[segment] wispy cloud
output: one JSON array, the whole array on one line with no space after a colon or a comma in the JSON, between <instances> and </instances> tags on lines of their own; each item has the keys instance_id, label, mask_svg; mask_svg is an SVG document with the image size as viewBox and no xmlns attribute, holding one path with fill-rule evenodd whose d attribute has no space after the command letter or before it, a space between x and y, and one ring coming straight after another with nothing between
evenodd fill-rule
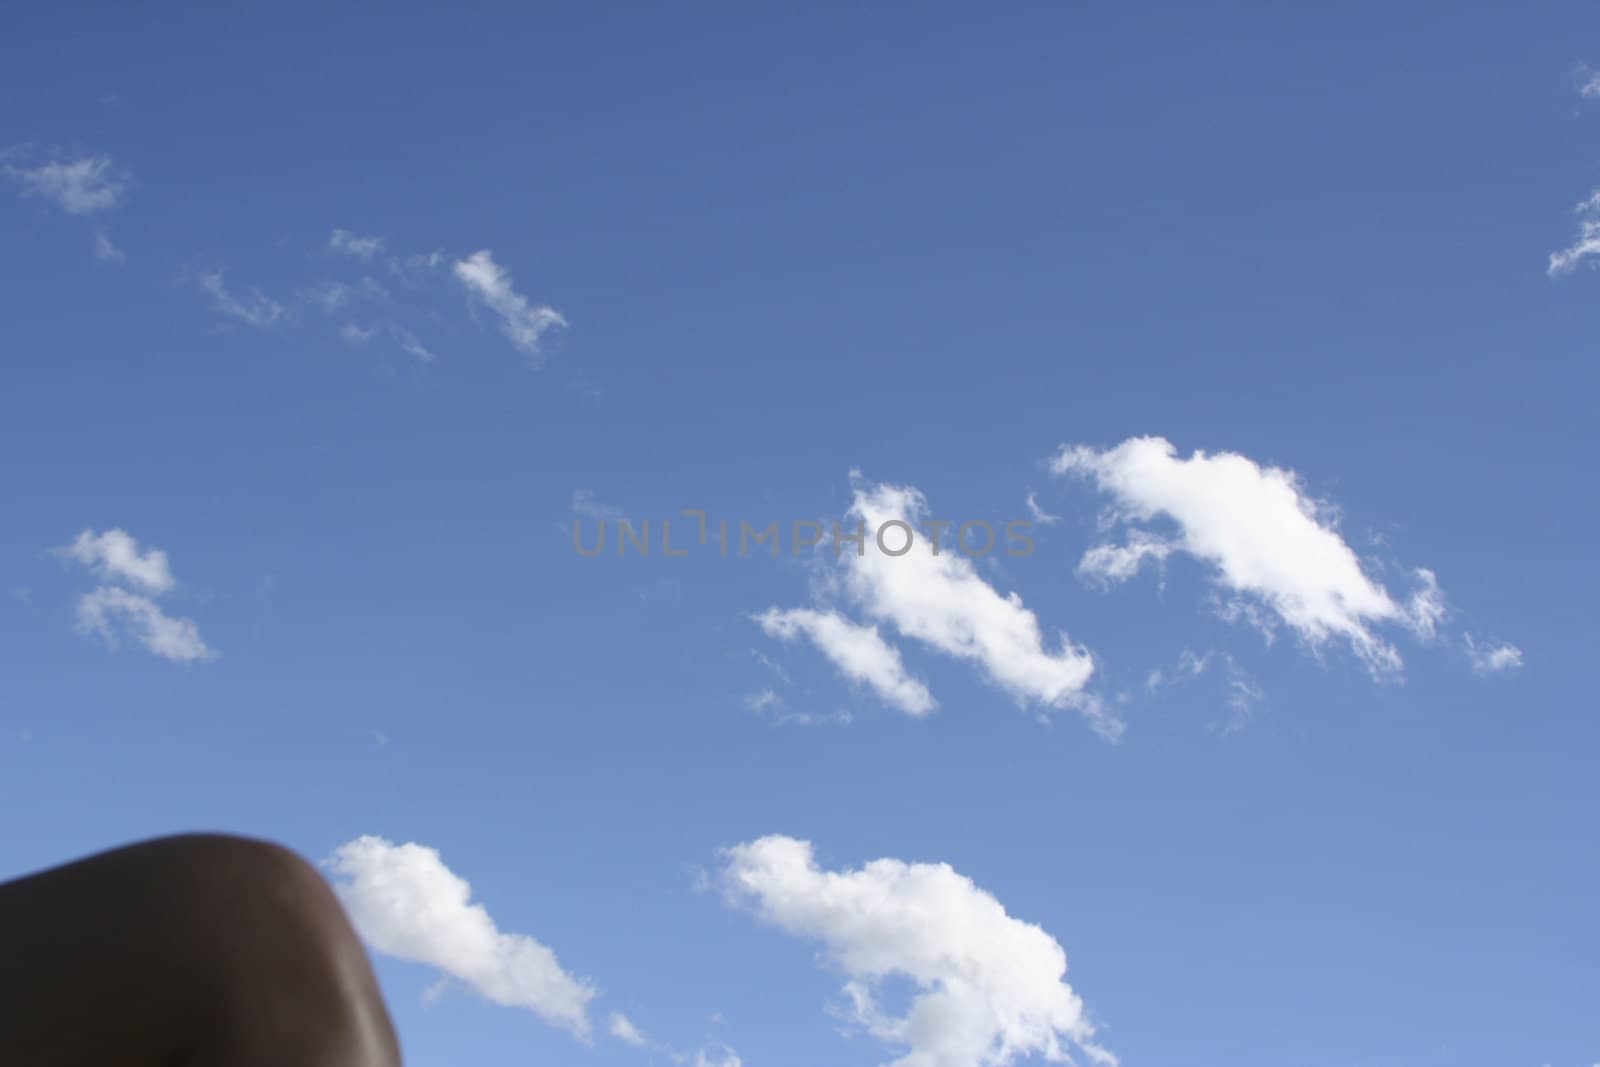
<instances>
[{"instance_id":1,"label":"wispy cloud","mask_svg":"<svg viewBox=\"0 0 1600 1067\"><path fill-rule=\"evenodd\" d=\"M1146 558L1162 559L1178 549L1213 566L1214 581L1231 596L1230 613L1285 624L1313 648L1341 638L1376 672L1397 672L1403 664L1396 648L1373 630L1375 624L1394 622L1430 635L1437 624L1442 597L1431 571L1416 571L1423 595L1403 607L1363 570L1360 560L1335 530L1332 509L1308 496L1294 471L1262 466L1237 453L1207 454L1198 450L1186 460L1162 437L1133 438L1113 448L1064 447L1051 464L1055 473L1085 476L1115 500L1121 523L1147 523L1162 517L1177 524L1177 535L1169 539L1135 526L1126 544L1095 546L1085 556L1079 568L1106 581L1129 577Z\"/></svg>"},{"instance_id":2,"label":"wispy cloud","mask_svg":"<svg viewBox=\"0 0 1600 1067\"><path fill-rule=\"evenodd\" d=\"M1513 672L1523 667L1523 653L1517 646L1507 643L1493 643L1481 644L1469 633L1465 638L1464 644L1474 671L1481 675L1489 675Z\"/></svg>"},{"instance_id":3,"label":"wispy cloud","mask_svg":"<svg viewBox=\"0 0 1600 1067\"><path fill-rule=\"evenodd\" d=\"M119 635L126 634L156 656L177 662L187 662L217 658L217 653L202 641L197 625L191 619L168 616L151 598L114 586L102 586L81 597L77 606L77 625L81 633L98 635L112 647L117 645Z\"/></svg>"},{"instance_id":4,"label":"wispy cloud","mask_svg":"<svg viewBox=\"0 0 1600 1067\"><path fill-rule=\"evenodd\" d=\"M1062 522L1062 516L1047 513L1037 501L1037 491L1028 491L1025 502L1032 522L1038 525L1053 525Z\"/></svg>"},{"instance_id":5,"label":"wispy cloud","mask_svg":"<svg viewBox=\"0 0 1600 1067\"><path fill-rule=\"evenodd\" d=\"M541 338L549 329L567 326L565 318L553 308L532 303L514 288L512 276L495 262L490 250L481 250L454 264L454 274L473 296L500 317L503 331L513 345L539 364Z\"/></svg>"},{"instance_id":6,"label":"wispy cloud","mask_svg":"<svg viewBox=\"0 0 1600 1067\"><path fill-rule=\"evenodd\" d=\"M552 950L528 935L502 932L482 905L471 902L471 886L449 869L435 850L413 843L397 845L376 836L363 836L340 847L326 863L336 877L334 886L362 937L383 954L432 966L463 982L494 1003L528 1009L550 1023L587 1040L591 1029L587 1009L596 992L591 984L564 971Z\"/></svg>"},{"instance_id":7,"label":"wispy cloud","mask_svg":"<svg viewBox=\"0 0 1600 1067\"><path fill-rule=\"evenodd\" d=\"M223 271L219 270L201 272L198 278L199 287L212 298L213 307L218 313L256 328L267 328L284 319L287 313L286 307L253 288L243 294L237 294L226 287Z\"/></svg>"},{"instance_id":8,"label":"wispy cloud","mask_svg":"<svg viewBox=\"0 0 1600 1067\"><path fill-rule=\"evenodd\" d=\"M629 1045L636 1047L647 1047L650 1043L648 1037L626 1016L620 1012L613 1011L608 1018L607 1030L615 1038Z\"/></svg>"},{"instance_id":9,"label":"wispy cloud","mask_svg":"<svg viewBox=\"0 0 1600 1067\"><path fill-rule=\"evenodd\" d=\"M5 173L22 187L24 195L37 196L53 201L65 212L75 215L87 215L110 210L120 203L126 190L126 179L115 171L110 157L95 155L68 161L53 160L34 167L5 166Z\"/></svg>"},{"instance_id":10,"label":"wispy cloud","mask_svg":"<svg viewBox=\"0 0 1600 1067\"><path fill-rule=\"evenodd\" d=\"M1600 187L1573 209L1578 216L1579 230L1572 243L1565 248L1549 256L1547 272L1552 278L1569 273L1590 257L1600 252Z\"/></svg>"},{"instance_id":11,"label":"wispy cloud","mask_svg":"<svg viewBox=\"0 0 1600 1067\"><path fill-rule=\"evenodd\" d=\"M935 709L936 703L927 686L906 671L899 651L883 639L876 627L860 625L835 612L804 609L781 610L774 608L753 617L768 635L783 640L805 636L847 677L868 686L885 702L912 716L923 716Z\"/></svg>"},{"instance_id":12,"label":"wispy cloud","mask_svg":"<svg viewBox=\"0 0 1600 1067\"><path fill-rule=\"evenodd\" d=\"M846 1015L871 1037L903 1053L893 1067L1004 1067L1029 1056L1067 1063L1075 1050L1097 1064L1113 1066L1117 1059L1095 1042L1095 1029L1078 994L1065 981L1068 960L1060 944L1039 926L1012 917L995 897L947 865L882 858L850 871L820 868L810 842L774 834L726 850L718 879L727 899L787 933L820 942L830 963L845 974ZM893 977L908 980L915 990L905 1014L897 1015L880 1001L883 984Z\"/></svg>"},{"instance_id":13,"label":"wispy cloud","mask_svg":"<svg viewBox=\"0 0 1600 1067\"><path fill-rule=\"evenodd\" d=\"M362 236L343 229L333 230L328 243L328 249L334 252L363 260L370 260L383 251L386 242L382 236Z\"/></svg>"},{"instance_id":14,"label":"wispy cloud","mask_svg":"<svg viewBox=\"0 0 1600 1067\"><path fill-rule=\"evenodd\" d=\"M574 514L604 522L625 519L625 514L621 509L609 504L604 503L599 500L593 490L584 488L574 490L571 507Z\"/></svg>"},{"instance_id":15,"label":"wispy cloud","mask_svg":"<svg viewBox=\"0 0 1600 1067\"><path fill-rule=\"evenodd\" d=\"M107 231L102 228L95 231L94 252L96 259L102 262L120 263L126 261L126 254L112 242Z\"/></svg>"},{"instance_id":16,"label":"wispy cloud","mask_svg":"<svg viewBox=\"0 0 1600 1067\"><path fill-rule=\"evenodd\" d=\"M171 591L176 584L166 553L154 547L142 552L138 540L120 528L113 528L99 534L87 529L81 532L71 544L56 550L57 554L84 566L103 579L125 582L147 593L159 595Z\"/></svg>"}]
</instances>

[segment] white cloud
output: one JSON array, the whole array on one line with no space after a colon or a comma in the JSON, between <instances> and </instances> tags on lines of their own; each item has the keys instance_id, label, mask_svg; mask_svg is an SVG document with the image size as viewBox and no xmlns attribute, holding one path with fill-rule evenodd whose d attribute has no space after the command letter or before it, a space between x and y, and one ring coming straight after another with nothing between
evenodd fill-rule
<instances>
[{"instance_id":1,"label":"white cloud","mask_svg":"<svg viewBox=\"0 0 1600 1067\"><path fill-rule=\"evenodd\" d=\"M1583 201L1576 206L1575 211L1579 218L1579 232L1568 247L1550 255L1546 272L1553 277L1569 273L1587 258L1600 252L1600 189L1596 189Z\"/></svg>"},{"instance_id":2,"label":"white cloud","mask_svg":"<svg viewBox=\"0 0 1600 1067\"><path fill-rule=\"evenodd\" d=\"M1235 597L1229 609L1237 616L1263 605L1314 648L1335 637L1345 640L1374 671L1396 671L1402 664L1397 650L1370 629L1374 623L1394 622L1430 628L1437 620L1427 614L1441 595L1427 571L1421 623L1392 600L1384 588L1366 575L1356 555L1335 531L1328 509L1306 495L1294 471L1261 466L1239 454L1195 452L1190 459L1179 459L1172 444L1160 437L1142 437L1100 452L1086 447L1064 447L1051 464L1055 473L1085 475L1116 500L1124 522L1148 522L1161 515L1176 522L1181 533L1171 545L1215 566L1215 580ZM1137 552L1152 534L1136 529L1123 552Z\"/></svg>"},{"instance_id":3,"label":"white cloud","mask_svg":"<svg viewBox=\"0 0 1600 1067\"><path fill-rule=\"evenodd\" d=\"M493 1003L529 1009L545 1020L586 1040L591 1030L586 1007L595 994L593 986L563 970L553 952L531 936L501 932L482 905L471 903L471 886L445 866L436 850L412 843L397 845L378 837L364 836L339 847L327 864L340 879L334 885L361 935L379 952L434 967L470 985Z\"/></svg>"},{"instance_id":4,"label":"white cloud","mask_svg":"<svg viewBox=\"0 0 1600 1067\"><path fill-rule=\"evenodd\" d=\"M1114 1065L1117 1059L1094 1043L1094 1030L1080 998L1064 980L1068 963L1062 947L1040 927L1012 917L994 897L947 865L878 859L856 870L829 871L818 867L811 843L774 834L726 851L719 879L730 902L750 907L757 915L791 935L822 941L828 960L843 972L850 1016L874 1038L902 1052L893 1067L1003 1067L1033 1054L1055 1062L1068 1062L1074 1048L1099 1064ZM893 977L908 979L916 989L904 1016L895 1016L877 1002L882 983Z\"/></svg>"},{"instance_id":5,"label":"white cloud","mask_svg":"<svg viewBox=\"0 0 1600 1067\"><path fill-rule=\"evenodd\" d=\"M193 620L169 617L150 598L113 586L102 586L80 598L77 610L77 625L81 633L97 634L115 648L118 632L126 632L155 655L177 662L214 659L218 654L204 643Z\"/></svg>"},{"instance_id":6,"label":"white cloud","mask_svg":"<svg viewBox=\"0 0 1600 1067\"><path fill-rule=\"evenodd\" d=\"M339 333L341 339L350 344L360 346L369 342L378 332L375 327L363 328L353 323L347 323L340 328Z\"/></svg>"},{"instance_id":7,"label":"white cloud","mask_svg":"<svg viewBox=\"0 0 1600 1067\"><path fill-rule=\"evenodd\" d=\"M1029 491L1026 497L1026 503L1032 522L1041 525L1053 525L1062 521L1061 516L1051 514L1046 512L1037 502L1037 492Z\"/></svg>"},{"instance_id":8,"label":"white cloud","mask_svg":"<svg viewBox=\"0 0 1600 1067\"><path fill-rule=\"evenodd\" d=\"M328 248L332 251L363 260L369 260L384 249L385 242L381 236L360 236L343 229L334 229L329 239Z\"/></svg>"},{"instance_id":9,"label":"white cloud","mask_svg":"<svg viewBox=\"0 0 1600 1067\"><path fill-rule=\"evenodd\" d=\"M531 304L526 297L515 291L510 274L495 263L489 250L483 250L453 264L454 273L472 295L501 317L503 331L516 347L537 361L542 334L554 327L563 327L568 324L561 314L550 307Z\"/></svg>"},{"instance_id":10,"label":"white cloud","mask_svg":"<svg viewBox=\"0 0 1600 1067\"><path fill-rule=\"evenodd\" d=\"M1210 723L1210 729L1221 734L1231 734L1243 728L1253 714L1255 706L1265 699L1264 692L1253 676L1243 669L1229 653L1212 650L1200 655L1187 648L1181 652L1176 668L1168 673L1159 669L1151 671L1146 680L1146 688L1151 691L1200 678L1217 662L1221 662L1225 677L1224 703L1228 711L1225 718Z\"/></svg>"},{"instance_id":11,"label":"white cloud","mask_svg":"<svg viewBox=\"0 0 1600 1067\"><path fill-rule=\"evenodd\" d=\"M919 541L905 554L892 557L879 549L874 535L886 522L897 520L924 531L930 516L927 501L916 488L856 483L850 515L866 526L865 546L860 554L847 545L843 549L841 590L870 616L891 623L901 635L920 641L947 655L977 664L989 679L1020 702L1055 708L1077 707L1101 733L1114 738L1122 728L1084 689L1095 669L1092 655L1060 633L1054 650L1047 647L1037 619L1015 592L1002 596L977 573L971 559L946 547L935 555L931 537ZM901 531L892 527L883 540L892 549L899 549Z\"/></svg>"},{"instance_id":12,"label":"white cloud","mask_svg":"<svg viewBox=\"0 0 1600 1067\"><path fill-rule=\"evenodd\" d=\"M1520 669L1523 665L1523 652L1517 647L1508 643L1480 645L1471 634L1466 634L1464 640L1465 646L1474 671L1481 675L1486 675L1511 672Z\"/></svg>"},{"instance_id":13,"label":"white cloud","mask_svg":"<svg viewBox=\"0 0 1600 1067\"><path fill-rule=\"evenodd\" d=\"M1414 573L1419 586L1406 603L1405 615L1412 629L1424 640L1433 640L1438 634L1439 628L1449 613L1445 598L1433 571L1426 568L1418 568Z\"/></svg>"},{"instance_id":14,"label":"white cloud","mask_svg":"<svg viewBox=\"0 0 1600 1067\"><path fill-rule=\"evenodd\" d=\"M636 1047L645 1047L649 1045L649 1040L636 1026L631 1020L621 1013L615 1011L610 1014L608 1022L608 1031L615 1038L629 1045Z\"/></svg>"},{"instance_id":15,"label":"white cloud","mask_svg":"<svg viewBox=\"0 0 1600 1067\"><path fill-rule=\"evenodd\" d=\"M257 328L265 328L274 324L285 316L286 310L282 305L253 289L243 296L237 295L226 288L222 270L203 272L199 277L200 287L212 297L214 306L218 312Z\"/></svg>"},{"instance_id":16,"label":"white cloud","mask_svg":"<svg viewBox=\"0 0 1600 1067\"><path fill-rule=\"evenodd\" d=\"M104 156L86 156L70 162L52 161L33 168L6 167L6 173L23 187L24 195L37 195L52 200L69 214L86 215L112 209L119 203L126 188L125 181L113 173L111 160Z\"/></svg>"},{"instance_id":17,"label":"white cloud","mask_svg":"<svg viewBox=\"0 0 1600 1067\"><path fill-rule=\"evenodd\" d=\"M1593 98L1600 97L1600 72L1593 71L1586 67L1579 67L1579 76L1583 79L1579 86L1579 94L1585 98Z\"/></svg>"},{"instance_id":18,"label":"white cloud","mask_svg":"<svg viewBox=\"0 0 1600 1067\"><path fill-rule=\"evenodd\" d=\"M1162 563L1176 547L1170 542L1142 531L1133 531L1124 545L1104 543L1093 546L1085 552L1076 570L1081 576L1107 586L1128 580L1135 575L1148 558Z\"/></svg>"},{"instance_id":19,"label":"white cloud","mask_svg":"<svg viewBox=\"0 0 1600 1067\"><path fill-rule=\"evenodd\" d=\"M433 352L426 348L416 336L408 330L397 326L391 326L390 330L391 336L397 345L407 354L412 356L422 362L433 362L436 358Z\"/></svg>"},{"instance_id":20,"label":"white cloud","mask_svg":"<svg viewBox=\"0 0 1600 1067\"><path fill-rule=\"evenodd\" d=\"M114 262L118 263L126 261L126 254L112 242L106 230L100 229L95 232L94 252L96 259L102 262Z\"/></svg>"},{"instance_id":21,"label":"white cloud","mask_svg":"<svg viewBox=\"0 0 1600 1067\"><path fill-rule=\"evenodd\" d=\"M57 554L81 564L103 579L125 582L148 593L159 595L171 591L176 584L166 553L153 547L142 553L137 540L120 528L113 528L99 534L87 529L81 532L71 545L55 550Z\"/></svg>"},{"instance_id":22,"label":"white cloud","mask_svg":"<svg viewBox=\"0 0 1600 1067\"><path fill-rule=\"evenodd\" d=\"M601 502L592 489L580 488L574 491L571 506L574 514L603 522L625 519L624 513L620 508Z\"/></svg>"},{"instance_id":23,"label":"white cloud","mask_svg":"<svg viewBox=\"0 0 1600 1067\"><path fill-rule=\"evenodd\" d=\"M704 1048L697 1051L692 1062L694 1067L742 1067L742 1061L738 1054L731 1048L725 1045L720 1045L713 1049Z\"/></svg>"},{"instance_id":24,"label":"white cloud","mask_svg":"<svg viewBox=\"0 0 1600 1067\"><path fill-rule=\"evenodd\" d=\"M866 684L884 701L912 716L926 715L936 707L936 702L925 684L907 673L898 650L884 640L876 627L860 625L835 612L806 609L781 610L774 608L753 617L769 636L784 640L804 635L848 678Z\"/></svg>"}]
</instances>

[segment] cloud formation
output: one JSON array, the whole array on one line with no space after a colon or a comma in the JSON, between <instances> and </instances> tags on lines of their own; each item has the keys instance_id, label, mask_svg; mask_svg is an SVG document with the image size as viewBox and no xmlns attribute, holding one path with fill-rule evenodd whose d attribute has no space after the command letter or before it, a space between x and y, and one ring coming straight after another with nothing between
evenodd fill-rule
<instances>
[{"instance_id":1,"label":"cloud formation","mask_svg":"<svg viewBox=\"0 0 1600 1067\"><path fill-rule=\"evenodd\" d=\"M1475 674L1486 675L1514 672L1523 666L1523 652L1516 646L1508 643L1488 644L1479 644L1472 634L1467 634L1463 641Z\"/></svg>"},{"instance_id":2,"label":"cloud formation","mask_svg":"<svg viewBox=\"0 0 1600 1067\"><path fill-rule=\"evenodd\" d=\"M333 230L328 243L328 250L365 261L370 260L384 250L385 242L381 236L361 236L344 229Z\"/></svg>"},{"instance_id":3,"label":"cloud formation","mask_svg":"<svg viewBox=\"0 0 1600 1067\"><path fill-rule=\"evenodd\" d=\"M377 836L363 836L340 847L326 863L337 877L334 886L362 937L380 953L432 966L464 982L495 1004L526 1008L548 1022L587 1040L591 1030L586 1008L596 991L589 983L566 973L551 950L528 935L501 932L482 905L471 902L471 886L445 866L436 850L412 843L396 845Z\"/></svg>"},{"instance_id":4,"label":"cloud formation","mask_svg":"<svg viewBox=\"0 0 1600 1067\"><path fill-rule=\"evenodd\" d=\"M137 540L120 528L113 528L99 534L87 528L69 545L57 550L58 555L81 564L103 579L125 582L145 592L158 595L171 591L176 584L166 553L153 547L142 554Z\"/></svg>"},{"instance_id":5,"label":"cloud formation","mask_svg":"<svg viewBox=\"0 0 1600 1067\"><path fill-rule=\"evenodd\" d=\"M1069 1062L1074 1049L1097 1064L1114 1065L1117 1059L1094 1042L1095 1030L1077 993L1064 980L1068 962L1062 947L1042 928L1010 916L998 900L947 865L877 859L856 870L829 871L818 866L811 843L776 834L727 849L718 877L727 899L791 935L821 941L827 960L844 973L849 1017L869 1035L901 1053L893 1067L1003 1067L1033 1054L1053 1062ZM916 989L904 1014L895 1016L879 1002L885 981L906 978Z\"/></svg>"},{"instance_id":6,"label":"cloud formation","mask_svg":"<svg viewBox=\"0 0 1600 1067\"><path fill-rule=\"evenodd\" d=\"M86 635L96 635L115 649L121 637L128 637L155 655L178 663L217 658L218 653L204 642L193 620L168 616L152 598L170 593L177 585L165 552L153 547L142 552L137 540L119 527L98 534L86 528L71 544L52 550L58 557L80 564L106 583L79 598L76 608L76 629Z\"/></svg>"},{"instance_id":7,"label":"cloud formation","mask_svg":"<svg viewBox=\"0 0 1600 1067\"><path fill-rule=\"evenodd\" d=\"M1552 277L1564 275L1576 269L1583 261L1600 252L1600 187L1574 208L1579 220L1579 229L1571 244L1549 256L1547 274Z\"/></svg>"},{"instance_id":8,"label":"cloud formation","mask_svg":"<svg viewBox=\"0 0 1600 1067\"><path fill-rule=\"evenodd\" d=\"M220 269L200 273L198 280L201 289L211 296L215 311L259 329L270 327L284 318L288 312L283 305L254 289L242 295L234 293L226 287L223 273Z\"/></svg>"},{"instance_id":9,"label":"cloud formation","mask_svg":"<svg viewBox=\"0 0 1600 1067\"><path fill-rule=\"evenodd\" d=\"M98 635L114 648L120 633L126 633L155 655L176 662L188 662L215 658L218 654L205 644L194 621L186 618L176 618L166 615L152 599L115 586L102 586L80 598L77 608L77 626L81 633Z\"/></svg>"},{"instance_id":10,"label":"cloud formation","mask_svg":"<svg viewBox=\"0 0 1600 1067\"><path fill-rule=\"evenodd\" d=\"M1168 519L1178 527L1172 539L1135 526L1125 544L1091 547L1078 568L1108 582L1129 578L1146 558L1161 558L1178 549L1211 565L1215 581L1232 596L1231 613L1285 624L1312 647L1343 639L1373 671L1398 671L1402 662L1394 646L1374 632L1374 624L1399 623L1430 637L1442 615L1442 595L1431 571L1417 571L1421 594L1403 607L1365 573L1357 556L1335 530L1331 510L1306 495L1294 471L1261 466L1241 454L1196 452L1188 459L1179 458L1173 445L1161 437L1140 437L1102 451L1082 446L1064 447L1051 463L1055 474L1086 477L1116 502L1116 520L1128 524Z\"/></svg>"},{"instance_id":11,"label":"cloud formation","mask_svg":"<svg viewBox=\"0 0 1600 1067\"><path fill-rule=\"evenodd\" d=\"M541 337L551 328L567 326L565 318L553 308L534 304L515 290L510 274L495 262L490 250L481 250L454 264L453 272L470 294L500 317L503 331L514 346L538 363Z\"/></svg>"},{"instance_id":12,"label":"cloud formation","mask_svg":"<svg viewBox=\"0 0 1600 1067\"><path fill-rule=\"evenodd\" d=\"M1015 592L1003 596L979 575L970 558L947 549L934 553L930 542L917 544L903 555L893 556L881 551L872 533L894 519L925 530L931 515L925 496L914 488L856 481L850 515L868 530L863 552L844 551L839 590L872 618L889 623L901 634L951 657L975 664L989 680L1023 704L1051 708L1077 707L1102 732L1115 737L1121 726L1083 692L1094 670L1093 656L1062 633L1048 645L1035 615Z\"/></svg>"},{"instance_id":13,"label":"cloud formation","mask_svg":"<svg viewBox=\"0 0 1600 1067\"><path fill-rule=\"evenodd\" d=\"M805 636L848 678L865 684L887 703L912 716L926 715L936 707L936 702L925 684L908 674L897 649L884 641L876 627L859 625L836 612L800 608L786 610L772 609L753 617L769 636L787 641L799 636Z\"/></svg>"},{"instance_id":14,"label":"cloud formation","mask_svg":"<svg viewBox=\"0 0 1600 1067\"><path fill-rule=\"evenodd\" d=\"M6 174L21 186L24 195L38 196L53 201L65 212L75 215L88 215L112 209L119 204L126 189L126 181L113 171L111 159L105 156L86 156L70 161L52 161L31 168L6 165Z\"/></svg>"}]
</instances>

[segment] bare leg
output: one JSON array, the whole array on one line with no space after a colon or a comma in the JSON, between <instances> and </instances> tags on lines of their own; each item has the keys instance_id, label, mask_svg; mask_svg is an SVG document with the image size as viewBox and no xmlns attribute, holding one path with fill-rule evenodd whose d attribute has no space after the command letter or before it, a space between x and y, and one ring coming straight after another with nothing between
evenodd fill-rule
<instances>
[{"instance_id":1,"label":"bare leg","mask_svg":"<svg viewBox=\"0 0 1600 1067\"><path fill-rule=\"evenodd\" d=\"M313 867L286 850L266 843L222 836L197 835L162 839L122 848L0 886L0 1064L68 1067L399 1067L399 1048L365 954L329 886Z\"/></svg>"}]
</instances>

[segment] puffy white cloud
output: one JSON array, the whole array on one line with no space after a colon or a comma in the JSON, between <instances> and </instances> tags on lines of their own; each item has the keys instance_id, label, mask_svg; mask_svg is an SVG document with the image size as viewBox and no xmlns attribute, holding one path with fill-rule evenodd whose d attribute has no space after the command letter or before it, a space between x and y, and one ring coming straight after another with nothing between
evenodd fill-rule
<instances>
[{"instance_id":1,"label":"puffy white cloud","mask_svg":"<svg viewBox=\"0 0 1600 1067\"><path fill-rule=\"evenodd\" d=\"M1430 635L1442 614L1442 596L1430 571L1417 572L1423 590L1410 606L1403 607L1363 571L1360 560L1335 530L1329 509L1307 496L1293 471L1259 465L1239 454L1195 452L1189 459L1179 458L1172 444L1160 437L1141 437L1105 450L1065 446L1051 463L1055 473L1087 476L1115 499L1124 522L1148 522L1162 516L1177 523L1179 535L1169 543L1137 528L1126 546L1092 548L1080 567L1101 574L1122 573L1142 560L1177 548L1213 565L1217 582L1235 597L1230 613L1250 617L1253 608L1264 607L1314 648L1333 638L1344 639L1374 671L1397 671L1402 664L1397 650L1373 631L1373 624L1396 622Z\"/></svg>"},{"instance_id":2,"label":"puffy white cloud","mask_svg":"<svg viewBox=\"0 0 1600 1067\"><path fill-rule=\"evenodd\" d=\"M932 537L920 540L901 556L882 552L874 534L892 520L907 523L915 530L927 530L930 514L926 498L915 488L857 482L850 514L866 528L863 551L843 546L840 591L871 617L890 623L898 632L950 656L976 664L990 680L1022 703L1055 708L1076 707L1104 734L1115 738L1122 726L1084 691L1095 667L1092 655L1063 634L1048 648L1037 619L1015 592L1002 596L979 575L971 559L945 546L936 554ZM891 526L883 541L892 550L900 549L903 531Z\"/></svg>"},{"instance_id":3,"label":"puffy white cloud","mask_svg":"<svg viewBox=\"0 0 1600 1067\"><path fill-rule=\"evenodd\" d=\"M168 616L149 598L115 586L102 586L80 598L77 608L77 624L80 632L98 635L114 647L119 633L127 633L155 655L177 662L214 659L218 654L204 643L193 620Z\"/></svg>"},{"instance_id":4,"label":"puffy white cloud","mask_svg":"<svg viewBox=\"0 0 1600 1067\"><path fill-rule=\"evenodd\" d=\"M925 684L907 673L898 650L881 637L876 627L860 625L835 612L804 609L781 610L774 608L753 617L768 635L785 641L804 635L848 678L865 684L887 703L913 716L922 716L934 710L936 702Z\"/></svg>"},{"instance_id":5,"label":"puffy white cloud","mask_svg":"<svg viewBox=\"0 0 1600 1067\"><path fill-rule=\"evenodd\" d=\"M385 241L381 236L361 236L344 229L333 230L328 243L329 250L363 260L370 260L384 249Z\"/></svg>"},{"instance_id":6,"label":"puffy white cloud","mask_svg":"<svg viewBox=\"0 0 1600 1067\"><path fill-rule=\"evenodd\" d=\"M1596 189L1583 201L1576 206L1575 211L1579 218L1579 231L1569 246L1549 256L1547 273L1553 277L1569 273L1589 257L1600 252L1600 189Z\"/></svg>"},{"instance_id":7,"label":"puffy white cloud","mask_svg":"<svg viewBox=\"0 0 1600 1067\"><path fill-rule=\"evenodd\" d=\"M376 836L364 836L341 846L327 862L337 878L334 886L362 937L381 953L432 966L462 981L496 1004L527 1008L550 1023L586 1039L591 1031L586 1008L596 992L590 984L565 972L551 950L530 936L501 932L483 906L472 902L470 885L450 870L435 850L413 843L397 845Z\"/></svg>"},{"instance_id":8,"label":"puffy white cloud","mask_svg":"<svg viewBox=\"0 0 1600 1067\"><path fill-rule=\"evenodd\" d=\"M538 358L541 338L550 328L567 326L567 322L561 314L552 308L530 303L527 298L515 290L510 274L495 262L489 250L481 250L454 264L454 273L470 293L501 318L503 331L515 347L532 357Z\"/></svg>"},{"instance_id":9,"label":"puffy white cloud","mask_svg":"<svg viewBox=\"0 0 1600 1067\"><path fill-rule=\"evenodd\" d=\"M726 850L719 880L728 898L789 934L820 941L830 962L844 972L850 1016L874 1038L902 1052L894 1067L1003 1067L1031 1054L1066 1063L1075 1049L1096 1063L1114 1065L1117 1059L1098 1045L1081 999L1064 980L1068 962L1062 947L1042 928L1010 916L998 900L947 865L878 859L856 870L829 871L818 866L811 843L776 834ZM916 988L904 1016L893 1015L878 1002L884 981L905 978Z\"/></svg>"},{"instance_id":10,"label":"puffy white cloud","mask_svg":"<svg viewBox=\"0 0 1600 1067\"><path fill-rule=\"evenodd\" d=\"M146 592L159 595L171 591L176 585L166 553L153 547L142 554L137 540L120 528L113 528L98 534L86 528L70 545L56 550L57 554L83 565L102 578L125 582Z\"/></svg>"},{"instance_id":11,"label":"puffy white cloud","mask_svg":"<svg viewBox=\"0 0 1600 1067\"><path fill-rule=\"evenodd\" d=\"M218 312L257 328L266 328L283 319L286 313L284 306L254 289L243 295L235 294L226 287L223 272L219 270L200 273L199 282L200 288L212 297L213 305Z\"/></svg>"},{"instance_id":12,"label":"puffy white cloud","mask_svg":"<svg viewBox=\"0 0 1600 1067\"><path fill-rule=\"evenodd\" d=\"M1464 640L1464 644L1474 671L1481 675L1486 675L1511 672L1521 668L1523 664L1523 653L1519 648L1508 643L1492 644L1479 644L1472 634L1466 634Z\"/></svg>"},{"instance_id":13,"label":"puffy white cloud","mask_svg":"<svg viewBox=\"0 0 1600 1067\"><path fill-rule=\"evenodd\" d=\"M119 203L126 188L125 181L113 172L111 160L104 156L87 156L68 162L52 161L30 169L9 165L5 168L8 175L22 186L25 195L37 195L52 200L69 214L86 215L112 209Z\"/></svg>"}]
</instances>

